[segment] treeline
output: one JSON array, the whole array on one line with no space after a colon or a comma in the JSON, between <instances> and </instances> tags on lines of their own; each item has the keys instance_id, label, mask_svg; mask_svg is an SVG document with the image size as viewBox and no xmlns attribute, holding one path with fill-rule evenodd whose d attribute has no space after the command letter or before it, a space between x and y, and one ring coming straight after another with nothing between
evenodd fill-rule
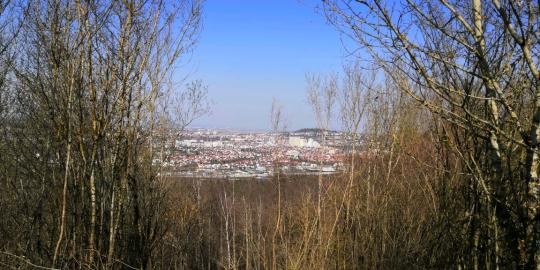
<instances>
[{"instance_id":1,"label":"treeline","mask_svg":"<svg viewBox=\"0 0 540 270\"><path fill-rule=\"evenodd\" d=\"M331 121L338 116L351 144L347 171L333 176L286 176L278 172L271 181L238 181L182 180L167 178L158 161L166 160L170 128L181 129L207 110L204 85L197 81L179 89L171 79L174 67L191 50L200 28L201 4L197 1L74 1L45 0L39 1L9 1L0 3L1 50L0 81L0 264L5 268L122 269L538 269L540 265L540 204L538 142L540 135L539 2L500 0L438 1L323 1L319 9L335 27L359 46L351 62L338 74L307 76L308 96L319 130L329 130ZM273 102L270 121L277 137L285 129L280 105ZM363 145L358 145L357 135L363 133Z\"/></svg>"}]
</instances>

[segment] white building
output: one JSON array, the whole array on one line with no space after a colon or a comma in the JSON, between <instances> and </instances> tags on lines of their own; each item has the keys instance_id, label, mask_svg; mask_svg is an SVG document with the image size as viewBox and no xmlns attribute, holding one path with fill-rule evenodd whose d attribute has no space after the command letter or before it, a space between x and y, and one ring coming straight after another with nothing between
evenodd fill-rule
<instances>
[{"instance_id":1,"label":"white building","mask_svg":"<svg viewBox=\"0 0 540 270\"><path fill-rule=\"evenodd\" d=\"M320 147L320 144L316 141L311 138L307 139L303 138L305 137L295 136L290 136L289 139L289 145L295 147L311 147L315 148Z\"/></svg>"},{"instance_id":2,"label":"white building","mask_svg":"<svg viewBox=\"0 0 540 270\"><path fill-rule=\"evenodd\" d=\"M307 140L306 147L311 147L316 148L320 147L320 143L319 143L311 138L310 138Z\"/></svg>"},{"instance_id":3,"label":"white building","mask_svg":"<svg viewBox=\"0 0 540 270\"><path fill-rule=\"evenodd\" d=\"M177 148L186 147L190 147L197 143L197 140L191 139L188 139L184 140L176 140L175 143L175 147Z\"/></svg>"},{"instance_id":4,"label":"white building","mask_svg":"<svg viewBox=\"0 0 540 270\"><path fill-rule=\"evenodd\" d=\"M304 147L304 145L306 141L303 137L296 136L292 136L290 137L289 138L289 145L295 147Z\"/></svg>"}]
</instances>

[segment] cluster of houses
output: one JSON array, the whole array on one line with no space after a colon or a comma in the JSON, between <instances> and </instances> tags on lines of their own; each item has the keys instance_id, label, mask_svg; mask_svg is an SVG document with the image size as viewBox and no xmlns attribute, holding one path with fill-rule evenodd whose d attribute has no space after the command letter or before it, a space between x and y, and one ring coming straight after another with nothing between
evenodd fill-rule
<instances>
[{"instance_id":1,"label":"cluster of houses","mask_svg":"<svg viewBox=\"0 0 540 270\"><path fill-rule=\"evenodd\" d=\"M232 132L213 132L184 133L181 138L174 140L173 149L167 151L168 155L162 160L156 159L155 163L164 167L169 174L188 177L221 178L266 178L271 176L278 170L285 173L296 174L323 173L333 173L343 170L345 155L341 149L331 146L323 145L311 134L236 133Z\"/></svg>"}]
</instances>

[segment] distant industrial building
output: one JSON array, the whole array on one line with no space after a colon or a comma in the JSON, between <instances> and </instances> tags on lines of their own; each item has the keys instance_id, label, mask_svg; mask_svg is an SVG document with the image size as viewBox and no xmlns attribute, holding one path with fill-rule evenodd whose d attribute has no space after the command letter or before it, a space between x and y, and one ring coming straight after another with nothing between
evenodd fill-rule
<instances>
[{"instance_id":1,"label":"distant industrial building","mask_svg":"<svg viewBox=\"0 0 540 270\"><path fill-rule=\"evenodd\" d=\"M306 139L306 138L298 136L290 136L289 139L289 145L295 147L309 147L316 148L320 147L320 144L316 141L311 138Z\"/></svg>"}]
</instances>

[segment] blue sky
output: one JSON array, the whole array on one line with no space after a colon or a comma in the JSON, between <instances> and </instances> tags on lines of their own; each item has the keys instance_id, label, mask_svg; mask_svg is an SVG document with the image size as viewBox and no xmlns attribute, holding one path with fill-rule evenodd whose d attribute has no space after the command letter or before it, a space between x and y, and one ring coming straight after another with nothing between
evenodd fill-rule
<instances>
[{"instance_id":1,"label":"blue sky","mask_svg":"<svg viewBox=\"0 0 540 270\"><path fill-rule=\"evenodd\" d=\"M203 27L199 42L189 62L190 78L201 79L208 86L209 96L213 104L212 113L196 121L192 126L252 130L266 130L270 128L269 113L273 96L283 105L289 130L314 126L312 112L306 100L305 72L326 73L339 71L346 53L342 45L339 33L331 26L326 23L322 15L315 12L315 6L319 1L283 0L209 0L205 3Z\"/></svg>"}]
</instances>

